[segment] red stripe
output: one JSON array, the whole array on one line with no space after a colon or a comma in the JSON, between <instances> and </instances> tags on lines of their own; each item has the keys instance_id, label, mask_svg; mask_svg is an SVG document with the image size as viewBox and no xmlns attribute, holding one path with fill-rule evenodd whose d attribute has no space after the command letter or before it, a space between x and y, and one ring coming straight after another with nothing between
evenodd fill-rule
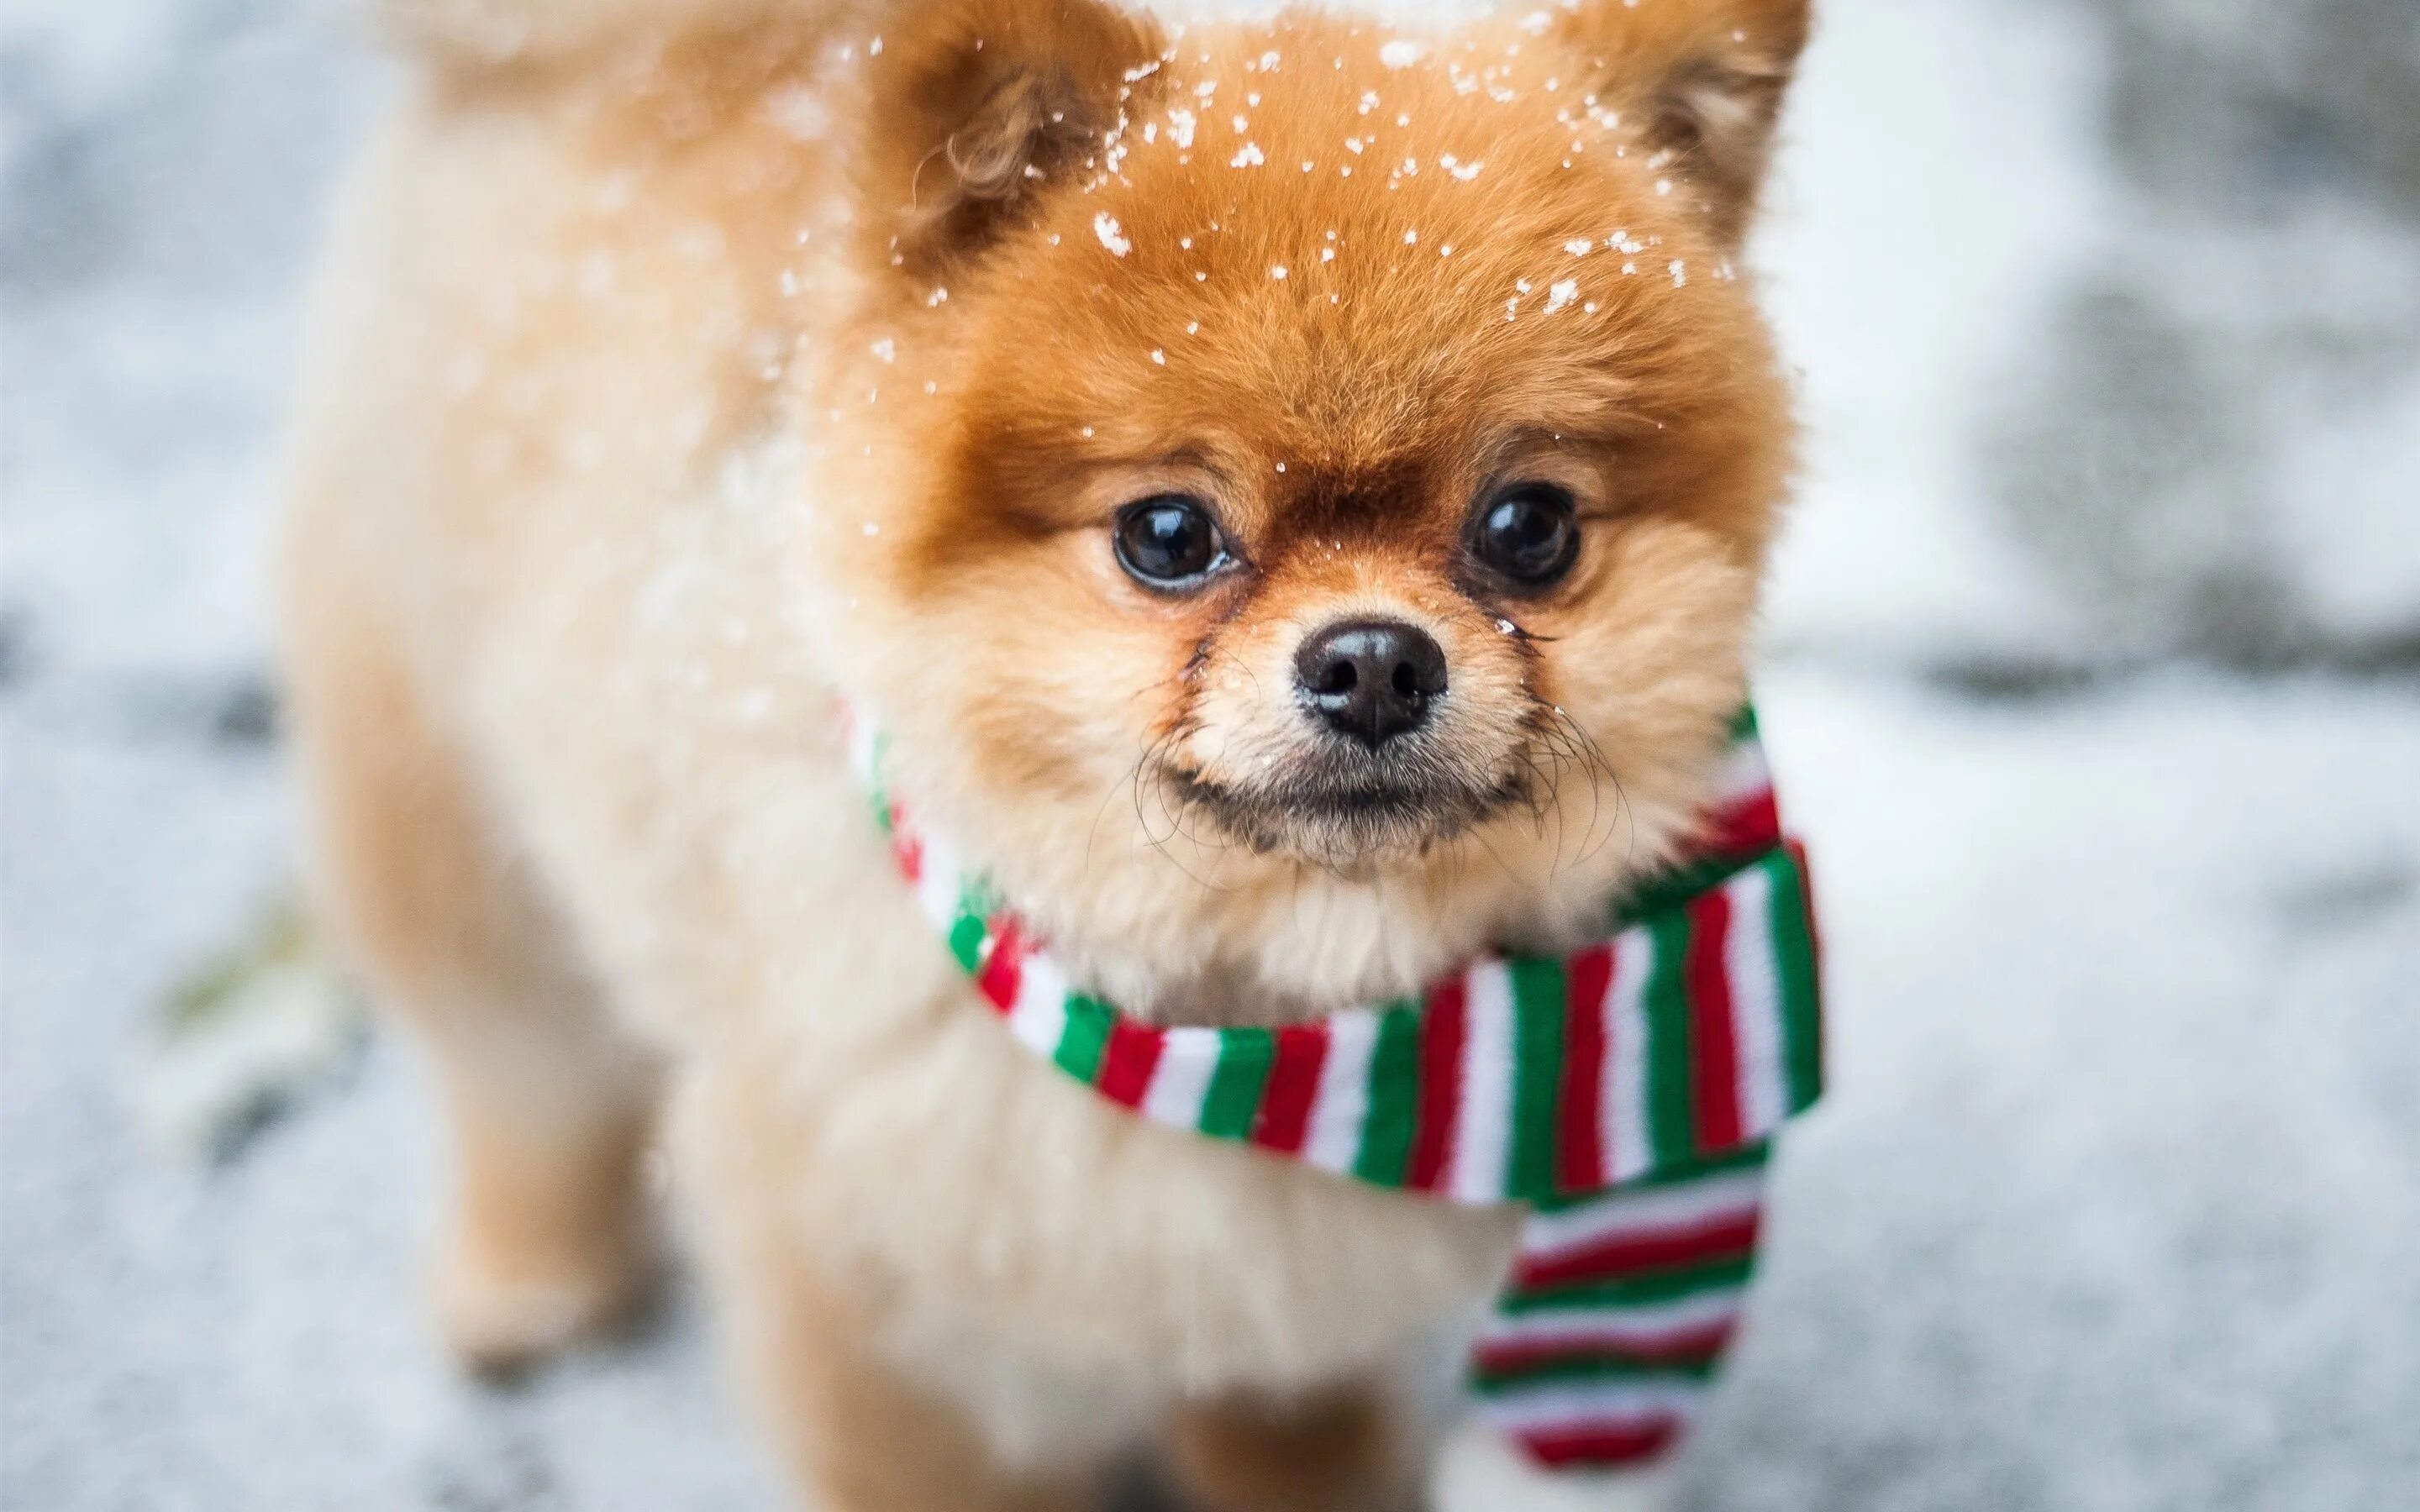
<instances>
[{"instance_id":1,"label":"red stripe","mask_svg":"<svg viewBox=\"0 0 2420 1512\"><path fill-rule=\"evenodd\" d=\"M1544 1258L1525 1258L1515 1267L1514 1285L1522 1288L1546 1288L1576 1281L1592 1281L1740 1257L1755 1250L1761 1221L1761 1210L1753 1207L1717 1215L1707 1222L1687 1227L1612 1236L1593 1245Z\"/></svg>"},{"instance_id":2,"label":"red stripe","mask_svg":"<svg viewBox=\"0 0 2420 1512\"><path fill-rule=\"evenodd\" d=\"M1769 786L1757 793L1724 805L1708 815L1702 844L1707 851L1719 856L1747 856L1762 854L1780 842L1782 836L1775 792Z\"/></svg>"},{"instance_id":3,"label":"red stripe","mask_svg":"<svg viewBox=\"0 0 2420 1512\"><path fill-rule=\"evenodd\" d=\"M1522 1433L1516 1439L1531 1458L1549 1467L1575 1465L1629 1465L1658 1457L1675 1442L1684 1426L1677 1415L1664 1415L1632 1426Z\"/></svg>"},{"instance_id":4,"label":"red stripe","mask_svg":"<svg viewBox=\"0 0 2420 1512\"><path fill-rule=\"evenodd\" d=\"M1459 1110L1462 1053L1466 1032L1466 989L1464 979L1458 975L1432 988L1420 1024L1419 1073L1414 1137L1405 1184L1413 1190L1435 1191L1443 1178L1453 1143Z\"/></svg>"},{"instance_id":5,"label":"red stripe","mask_svg":"<svg viewBox=\"0 0 2420 1512\"><path fill-rule=\"evenodd\" d=\"M1027 946L1014 918L1001 920L990 950L976 978L979 989L1002 1013L1010 1011L1016 1004Z\"/></svg>"},{"instance_id":6,"label":"red stripe","mask_svg":"<svg viewBox=\"0 0 2420 1512\"><path fill-rule=\"evenodd\" d=\"M1739 1090L1737 1033L1725 956L1731 911L1728 893L1716 888L1690 903L1691 926L1684 964L1692 1026L1691 1041L1697 1146L1701 1154L1736 1149L1745 1139Z\"/></svg>"},{"instance_id":7,"label":"red stripe","mask_svg":"<svg viewBox=\"0 0 2420 1512\"><path fill-rule=\"evenodd\" d=\"M1473 1352L1478 1368L1489 1374L1516 1375L1540 1367L1586 1361L1609 1365L1690 1365L1714 1360L1724 1350L1736 1330L1736 1318L1697 1325L1658 1337L1617 1345L1599 1341L1561 1343L1542 1341L1482 1345Z\"/></svg>"},{"instance_id":8,"label":"red stripe","mask_svg":"<svg viewBox=\"0 0 2420 1512\"><path fill-rule=\"evenodd\" d=\"M1563 1194L1591 1193L1605 1187L1606 1152L1602 1147L1602 1075L1607 1046L1605 1008L1616 965L1611 947L1598 945L1572 958L1568 965L1562 1079L1557 1104L1556 1180Z\"/></svg>"},{"instance_id":9,"label":"red stripe","mask_svg":"<svg viewBox=\"0 0 2420 1512\"><path fill-rule=\"evenodd\" d=\"M1129 1108L1140 1106L1165 1046L1165 1032L1120 1018L1113 1020L1098 1079L1098 1090L1112 1101Z\"/></svg>"},{"instance_id":10,"label":"red stripe","mask_svg":"<svg viewBox=\"0 0 2420 1512\"><path fill-rule=\"evenodd\" d=\"M920 882L923 870L923 851L922 839L911 832L898 826L895 808L892 847L896 865L903 877L911 885Z\"/></svg>"},{"instance_id":11,"label":"red stripe","mask_svg":"<svg viewBox=\"0 0 2420 1512\"><path fill-rule=\"evenodd\" d=\"M1306 1136L1311 1111L1328 1048L1328 1030L1323 1024L1288 1026L1277 1035L1274 1057L1251 1141L1270 1149L1290 1154L1299 1152Z\"/></svg>"}]
</instances>

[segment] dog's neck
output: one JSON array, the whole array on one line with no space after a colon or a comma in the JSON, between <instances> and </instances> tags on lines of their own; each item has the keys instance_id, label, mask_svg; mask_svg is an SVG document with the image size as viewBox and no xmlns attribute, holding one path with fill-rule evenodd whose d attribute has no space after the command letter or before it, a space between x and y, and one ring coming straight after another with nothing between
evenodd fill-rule
<instances>
[{"instance_id":1,"label":"dog's neck","mask_svg":"<svg viewBox=\"0 0 2420 1512\"><path fill-rule=\"evenodd\" d=\"M1289 959L1277 970L1202 950L1138 948L1145 931L1069 927L1068 911L997 879L1016 871L936 819L931 810L903 798L886 736L872 722L850 715L850 760L928 919L957 948L960 935L982 940L990 919L1014 918L1025 941L1049 940L1050 971L1142 1023L1218 1027L1274 1026L1308 1023L1337 1011L1410 999L1484 952L1508 950L1552 958L1598 945L1643 902L1669 904L1779 845L1778 819L1752 718L1744 714L1716 778L1700 829L1677 865L1672 846L1659 846L1631 866L1603 866L1554 891L1510 888L1502 908L1420 909L1410 890L1322 875L1292 897L1281 918ZM1376 942L1355 969L1325 959L1339 933ZM1179 870L1171 872L1209 909L1221 902L1202 880ZM960 950L961 963L972 971L979 964Z\"/></svg>"}]
</instances>

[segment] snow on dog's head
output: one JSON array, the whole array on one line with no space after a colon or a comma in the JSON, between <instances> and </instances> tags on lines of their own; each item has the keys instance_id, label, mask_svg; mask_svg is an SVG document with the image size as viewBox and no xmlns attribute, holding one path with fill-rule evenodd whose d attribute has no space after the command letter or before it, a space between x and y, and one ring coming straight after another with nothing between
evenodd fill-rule
<instances>
[{"instance_id":1,"label":"snow on dog's head","mask_svg":"<svg viewBox=\"0 0 2420 1512\"><path fill-rule=\"evenodd\" d=\"M1710 758L1743 694L1743 649L1791 448L1787 393L1735 257L1807 21L1804 0L1575 0L1418 37L1324 13L1170 28L1082 0L939 0L894 28L860 73L849 307L810 407L817 492L865 527L832 532L856 615L847 674L884 712L926 785L1071 933L1131 929L1200 960L1280 960L1269 912L1314 886L1349 919L1320 941L1340 964L1306 989L1387 982L1519 918L1576 917L1684 838Z\"/></svg>"}]
</instances>

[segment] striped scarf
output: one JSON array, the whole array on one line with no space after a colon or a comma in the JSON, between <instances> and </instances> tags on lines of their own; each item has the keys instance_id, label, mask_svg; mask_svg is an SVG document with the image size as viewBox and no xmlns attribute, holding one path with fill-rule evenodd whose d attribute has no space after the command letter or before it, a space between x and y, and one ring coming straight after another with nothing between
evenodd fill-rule
<instances>
[{"instance_id":1,"label":"striped scarf","mask_svg":"<svg viewBox=\"0 0 2420 1512\"><path fill-rule=\"evenodd\" d=\"M1561 958L1489 954L1422 995L1279 1029L1149 1026L1082 991L985 881L883 788L879 735L853 720L851 749L901 872L955 958L1020 1043L1114 1103L1164 1124L1242 1144L1373 1184L1463 1204L1527 1203L1514 1267L1475 1342L1467 1381L1477 1410L1543 1464L1606 1468L1650 1460L1678 1439L1704 1394L1739 1318L1755 1253L1770 1136L1820 1092L1821 1053L1815 938L1803 853L1784 839L1752 714L1737 722L1699 858L1625 899L1609 918L1610 936Z\"/></svg>"}]
</instances>

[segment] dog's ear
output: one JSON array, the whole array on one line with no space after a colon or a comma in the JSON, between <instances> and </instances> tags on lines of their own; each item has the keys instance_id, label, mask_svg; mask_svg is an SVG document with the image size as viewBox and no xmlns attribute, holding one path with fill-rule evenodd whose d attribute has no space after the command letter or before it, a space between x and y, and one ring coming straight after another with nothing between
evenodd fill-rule
<instances>
[{"instance_id":1,"label":"dog's ear","mask_svg":"<svg viewBox=\"0 0 2420 1512\"><path fill-rule=\"evenodd\" d=\"M1809 33L1809 0L1563 0L1557 30L1566 46L1581 54L1593 89L1668 170L1676 193L1690 193L1723 242L1735 245L1746 228L1768 164L1780 106Z\"/></svg>"},{"instance_id":2,"label":"dog's ear","mask_svg":"<svg viewBox=\"0 0 2420 1512\"><path fill-rule=\"evenodd\" d=\"M921 0L890 33L887 47L868 60L859 164L861 205L893 264L921 273L937 270L988 245L1042 184L1085 171L1156 59L1161 43L1149 24L1094 0Z\"/></svg>"}]
</instances>

